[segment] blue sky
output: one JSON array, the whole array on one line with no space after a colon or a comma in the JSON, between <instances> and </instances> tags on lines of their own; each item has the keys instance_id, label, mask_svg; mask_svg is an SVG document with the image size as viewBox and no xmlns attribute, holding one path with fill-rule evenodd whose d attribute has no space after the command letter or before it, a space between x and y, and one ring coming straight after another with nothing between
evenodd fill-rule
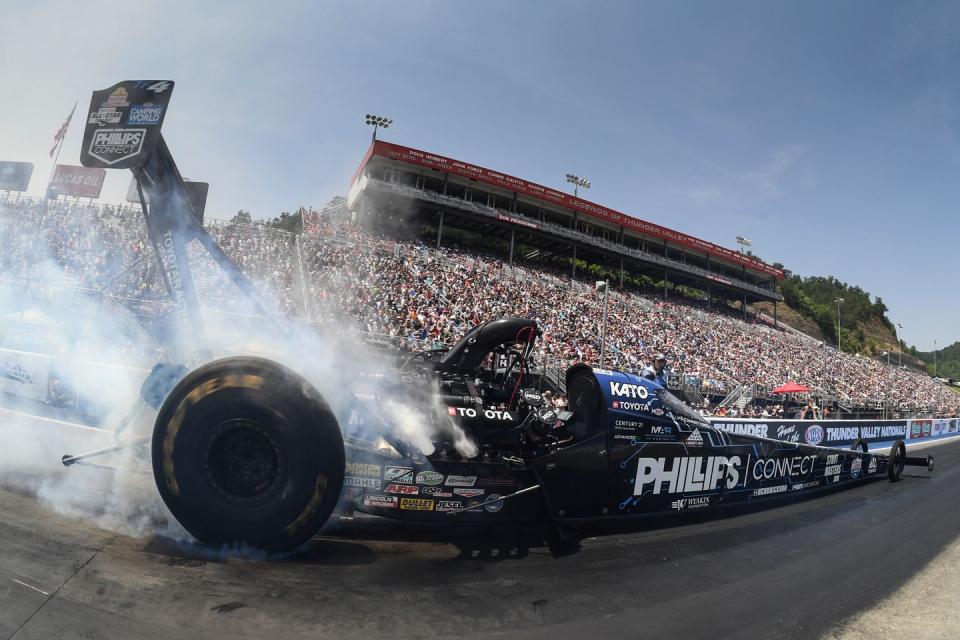
<instances>
[{"instance_id":1,"label":"blue sky","mask_svg":"<svg viewBox=\"0 0 960 640\"><path fill-rule=\"evenodd\" d=\"M561 188L567 171L591 178L590 200L732 247L737 234L751 238L755 253L805 275L829 273L883 297L906 340L925 350L960 338L954 247L960 240L956 203L960 200L960 91L955 68L960 56L960 4L945 2L459 2L455 1L247 2L5 0L0 34L0 159L35 162L31 191L39 195L50 170L49 141L76 99L84 110L92 90L132 77L174 79L177 84L163 131L185 176L211 182L207 216L226 218L243 208L262 218L344 193L370 138L362 115L376 111L396 120L383 137ZM67 137L61 162L78 163L82 121L78 116ZM103 198L121 200L130 176L120 171L109 174Z\"/></svg>"}]
</instances>

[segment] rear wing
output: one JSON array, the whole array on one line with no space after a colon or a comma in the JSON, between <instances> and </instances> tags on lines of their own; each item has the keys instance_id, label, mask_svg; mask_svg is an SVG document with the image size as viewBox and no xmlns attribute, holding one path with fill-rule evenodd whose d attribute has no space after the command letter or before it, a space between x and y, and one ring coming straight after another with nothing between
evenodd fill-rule
<instances>
[{"instance_id":1,"label":"rear wing","mask_svg":"<svg viewBox=\"0 0 960 640\"><path fill-rule=\"evenodd\" d=\"M88 167L120 169L142 167L146 159L161 139L160 132L175 82L163 80L123 81L103 90L95 91L92 96L81 152L81 163Z\"/></svg>"},{"instance_id":2,"label":"rear wing","mask_svg":"<svg viewBox=\"0 0 960 640\"><path fill-rule=\"evenodd\" d=\"M282 316L257 293L249 279L234 264L202 226L202 204L192 198L160 132L175 83L167 80L127 80L93 93L88 114L81 153L81 163L90 168L131 169L159 271L174 308L174 312L182 331L175 349L182 360L187 360L196 345L203 343L202 318L188 258L187 244L195 240L206 249L210 256L259 311L283 330L288 329Z\"/></svg>"}]
</instances>

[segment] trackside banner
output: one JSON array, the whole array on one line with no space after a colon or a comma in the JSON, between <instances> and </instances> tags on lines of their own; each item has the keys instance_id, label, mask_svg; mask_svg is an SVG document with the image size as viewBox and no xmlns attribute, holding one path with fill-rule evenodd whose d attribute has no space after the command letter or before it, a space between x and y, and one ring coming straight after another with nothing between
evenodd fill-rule
<instances>
[{"instance_id":1,"label":"trackside banner","mask_svg":"<svg viewBox=\"0 0 960 640\"><path fill-rule=\"evenodd\" d=\"M839 446L848 445L859 438L869 443L886 442L898 439L907 439L910 420L832 420L822 421L800 420L729 419L717 418L709 421L719 429L733 433L745 434L774 439L823 446Z\"/></svg>"}]
</instances>

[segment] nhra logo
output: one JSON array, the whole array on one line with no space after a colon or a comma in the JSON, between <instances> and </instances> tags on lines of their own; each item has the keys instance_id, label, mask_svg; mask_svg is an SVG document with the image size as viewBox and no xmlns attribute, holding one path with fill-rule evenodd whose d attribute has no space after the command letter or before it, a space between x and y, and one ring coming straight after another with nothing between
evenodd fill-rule
<instances>
[{"instance_id":1,"label":"nhra logo","mask_svg":"<svg viewBox=\"0 0 960 640\"><path fill-rule=\"evenodd\" d=\"M655 458L639 458L634 487L634 496L642 496L647 485L652 485L652 494L657 495L664 493L677 493L714 490L725 478L727 490L737 486L740 480L740 468L742 461L739 456L726 457L722 456L705 457Z\"/></svg>"},{"instance_id":2,"label":"nhra logo","mask_svg":"<svg viewBox=\"0 0 960 640\"><path fill-rule=\"evenodd\" d=\"M94 132L88 151L89 155L107 164L111 165L126 159L140 154L146 134L146 129L99 129Z\"/></svg>"},{"instance_id":3,"label":"nhra logo","mask_svg":"<svg viewBox=\"0 0 960 640\"><path fill-rule=\"evenodd\" d=\"M810 425L805 432L805 438L806 442L812 445L818 445L823 441L824 435L824 429L819 425Z\"/></svg>"},{"instance_id":4,"label":"nhra logo","mask_svg":"<svg viewBox=\"0 0 960 640\"><path fill-rule=\"evenodd\" d=\"M610 381L610 392L612 396L640 399L647 399L649 394L645 386L628 383L621 383Z\"/></svg>"}]
</instances>

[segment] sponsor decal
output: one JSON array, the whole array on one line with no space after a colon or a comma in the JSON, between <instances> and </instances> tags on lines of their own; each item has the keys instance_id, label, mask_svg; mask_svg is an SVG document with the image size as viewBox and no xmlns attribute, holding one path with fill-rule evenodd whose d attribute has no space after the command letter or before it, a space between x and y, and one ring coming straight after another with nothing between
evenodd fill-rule
<instances>
[{"instance_id":1,"label":"sponsor decal","mask_svg":"<svg viewBox=\"0 0 960 640\"><path fill-rule=\"evenodd\" d=\"M776 439L783 441L794 442L799 442L799 435L795 425L781 425L777 427L777 432Z\"/></svg>"},{"instance_id":2,"label":"sponsor decal","mask_svg":"<svg viewBox=\"0 0 960 640\"><path fill-rule=\"evenodd\" d=\"M804 438L807 443L813 445L818 445L824 440L824 430L822 426L814 424L809 426L805 431Z\"/></svg>"},{"instance_id":3,"label":"sponsor decal","mask_svg":"<svg viewBox=\"0 0 960 640\"><path fill-rule=\"evenodd\" d=\"M362 476L379 478L382 470L381 465L365 463L349 462L346 465L346 474L354 476Z\"/></svg>"},{"instance_id":4,"label":"sponsor decal","mask_svg":"<svg viewBox=\"0 0 960 640\"><path fill-rule=\"evenodd\" d=\"M414 478L414 469L405 467L386 466L384 472L384 481L402 484L413 484Z\"/></svg>"},{"instance_id":5,"label":"sponsor decal","mask_svg":"<svg viewBox=\"0 0 960 640\"><path fill-rule=\"evenodd\" d=\"M161 93L167 90L171 85L171 81L140 81L135 84L135 88L145 89L154 93Z\"/></svg>"},{"instance_id":6,"label":"sponsor decal","mask_svg":"<svg viewBox=\"0 0 960 640\"><path fill-rule=\"evenodd\" d=\"M93 134L88 151L90 155L109 165L140 154L146 134L146 129L98 129Z\"/></svg>"},{"instance_id":7,"label":"sponsor decal","mask_svg":"<svg viewBox=\"0 0 960 640\"><path fill-rule=\"evenodd\" d=\"M98 110L94 111L89 114L88 124L95 124L99 125L112 124L118 124L121 120L122 116L122 112L113 108L103 107Z\"/></svg>"},{"instance_id":8,"label":"sponsor decal","mask_svg":"<svg viewBox=\"0 0 960 640\"><path fill-rule=\"evenodd\" d=\"M663 408L655 407L650 410L654 415L659 416L663 416L665 412L664 412Z\"/></svg>"},{"instance_id":9,"label":"sponsor decal","mask_svg":"<svg viewBox=\"0 0 960 640\"><path fill-rule=\"evenodd\" d=\"M440 512L454 511L460 509L464 506L462 501L454 500L437 500L435 504L435 511Z\"/></svg>"},{"instance_id":10,"label":"sponsor decal","mask_svg":"<svg viewBox=\"0 0 960 640\"><path fill-rule=\"evenodd\" d=\"M453 494L468 498L481 496L485 493L485 489L465 488L456 488L453 490Z\"/></svg>"},{"instance_id":11,"label":"sponsor decal","mask_svg":"<svg viewBox=\"0 0 960 640\"><path fill-rule=\"evenodd\" d=\"M636 384L626 383L621 383L610 381L609 383L611 396L622 397L637 399L646 399L650 396L645 386Z\"/></svg>"},{"instance_id":12,"label":"sponsor decal","mask_svg":"<svg viewBox=\"0 0 960 640\"><path fill-rule=\"evenodd\" d=\"M508 477L487 476L478 478L475 486L496 487L512 487L515 483L515 479Z\"/></svg>"},{"instance_id":13,"label":"sponsor decal","mask_svg":"<svg viewBox=\"0 0 960 640\"><path fill-rule=\"evenodd\" d=\"M127 120L127 124L132 125L144 125L151 126L159 124L162 118L164 106L150 103L135 105L130 108Z\"/></svg>"},{"instance_id":14,"label":"sponsor decal","mask_svg":"<svg viewBox=\"0 0 960 640\"><path fill-rule=\"evenodd\" d=\"M377 478L369 478L350 476L344 476L343 486L370 488L375 489L381 489L381 480Z\"/></svg>"},{"instance_id":15,"label":"sponsor decal","mask_svg":"<svg viewBox=\"0 0 960 640\"><path fill-rule=\"evenodd\" d=\"M421 494L433 497L453 497L453 492L445 491L443 487L431 486L427 486L425 487L421 487Z\"/></svg>"},{"instance_id":16,"label":"sponsor decal","mask_svg":"<svg viewBox=\"0 0 960 640\"><path fill-rule=\"evenodd\" d=\"M867 470L868 475L876 473L877 469L877 463L876 458L871 458Z\"/></svg>"},{"instance_id":17,"label":"sponsor decal","mask_svg":"<svg viewBox=\"0 0 960 640\"><path fill-rule=\"evenodd\" d=\"M434 502L432 499L414 498L400 498L400 509L403 510L428 511L432 511L434 507Z\"/></svg>"},{"instance_id":18,"label":"sponsor decal","mask_svg":"<svg viewBox=\"0 0 960 640\"><path fill-rule=\"evenodd\" d=\"M760 458L752 465L752 477L757 480L769 480L775 478L788 478L799 475L807 475L813 471L816 456L798 456L786 458Z\"/></svg>"},{"instance_id":19,"label":"sponsor decal","mask_svg":"<svg viewBox=\"0 0 960 640\"><path fill-rule=\"evenodd\" d=\"M911 424L911 429L910 438L912 439L921 437L921 425L915 422Z\"/></svg>"},{"instance_id":20,"label":"sponsor decal","mask_svg":"<svg viewBox=\"0 0 960 640\"><path fill-rule=\"evenodd\" d=\"M489 494L487 500L497 499L498 501L485 504L484 508L490 513L496 513L502 510L504 503L500 494Z\"/></svg>"},{"instance_id":21,"label":"sponsor decal","mask_svg":"<svg viewBox=\"0 0 960 640\"><path fill-rule=\"evenodd\" d=\"M469 500L467 504L468 509L467 513L481 513L483 512L480 506L482 501L476 500Z\"/></svg>"},{"instance_id":22,"label":"sponsor decal","mask_svg":"<svg viewBox=\"0 0 960 640\"><path fill-rule=\"evenodd\" d=\"M33 378L29 371L19 364L5 360L0 362L0 369L3 373L3 377L13 380L22 384L33 384Z\"/></svg>"},{"instance_id":23,"label":"sponsor decal","mask_svg":"<svg viewBox=\"0 0 960 640\"><path fill-rule=\"evenodd\" d=\"M678 510L688 510L704 508L709 506L711 501L710 496L701 496L699 497L685 498L671 502L671 509Z\"/></svg>"},{"instance_id":24,"label":"sponsor decal","mask_svg":"<svg viewBox=\"0 0 960 640\"><path fill-rule=\"evenodd\" d=\"M638 411L643 412L648 410L648 407L646 403L636 402L612 401L612 408L630 411Z\"/></svg>"},{"instance_id":25,"label":"sponsor decal","mask_svg":"<svg viewBox=\"0 0 960 640\"><path fill-rule=\"evenodd\" d=\"M699 430L700 429L695 429L688 437L685 444L692 446L703 446L704 443L703 438Z\"/></svg>"},{"instance_id":26,"label":"sponsor decal","mask_svg":"<svg viewBox=\"0 0 960 640\"><path fill-rule=\"evenodd\" d=\"M827 457L824 473L824 477L834 476L834 482L836 482L842 470L842 466L839 462L839 454L829 454Z\"/></svg>"},{"instance_id":27,"label":"sponsor decal","mask_svg":"<svg viewBox=\"0 0 960 640\"><path fill-rule=\"evenodd\" d=\"M784 493L788 491L787 485L778 485L776 486L765 487L754 489L751 496L756 497Z\"/></svg>"},{"instance_id":28,"label":"sponsor decal","mask_svg":"<svg viewBox=\"0 0 960 640\"><path fill-rule=\"evenodd\" d=\"M131 104L128 101L128 93L124 87L120 87L111 93L106 102L102 103L101 107L107 107L111 108L120 107L127 107Z\"/></svg>"},{"instance_id":29,"label":"sponsor decal","mask_svg":"<svg viewBox=\"0 0 960 640\"><path fill-rule=\"evenodd\" d=\"M851 461L851 468L850 473L852 479L856 479L860 477L862 468L862 458L858 457Z\"/></svg>"},{"instance_id":30,"label":"sponsor decal","mask_svg":"<svg viewBox=\"0 0 960 640\"><path fill-rule=\"evenodd\" d=\"M451 475L453 474L447 476L447 478L444 484L447 486L458 487L471 487L475 486L477 480L477 476L467 476Z\"/></svg>"},{"instance_id":31,"label":"sponsor decal","mask_svg":"<svg viewBox=\"0 0 960 640\"><path fill-rule=\"evenodd\" d=\"M493 409L482 409L482 415L486 420L507 421L514 421L514 416L508 411ZM480 413L476 409L469 407L457 407L447 406L448 415L458 417L477 418Z\"/></svg>"},{"instance_id":32,"label":"sponsor decal","mask_svg":"<svg viewBox=\"0 0 960 640\"><path fill-rule=\"evenodd\" d=\"M422 471L416 475L415 482L421 485L441 485L445 477L442 474L432 471Z\"/></svg>"},{"instance_id":33,"label":"sponsor decal","mask_svg":"<svg viewBox=\"0 0 960 640\"><path fill-rule=\"evenodd\" d=\"M743 460L738 456L727 457L719 456L705 457L655 458L639 458L634 487L634 495L642 495L646 486L652 486L650 493L657 495L663 493L677 493L715 490L725 478L725 487L731 489L737 486L740 480L740 466ZM725 468L727 473L721 473Z\"/></svg>"},{"instance_id":34,"label":"sponsor decal","mask_svg":"<svg viewBox=\"0 0 960 640\"><path fill-rule=\"evenodd\" d=\"M859 438L859 427L826 427L826 437L828 441L852 441Z\"/></svg>"},{"instance_id":35,"label":"sponsor decal","mask_svg":"<svg viewBox=\"0 0 960 640\"><path fill-rule=\"evenodd\" d=\"M800 483L795 483L791 485L791 490L796 491L802 490L819 486L821 482L818 480L809 481Z\"/></svg>"},{"instance_id":36,"label":"sponsor decal","mask_svg":"<svg viewBox=\"0 0 960 640\"><path fill-rule=\"evenodd\" d=\"M624 420L618 419L614 421L614 430L634 430L643 426L643 422L638 421Z\"/></svg>"},{"instance_id":37,"label":"sponsor decal","mask_svg":"<svg viewBox=\"0 0 960 640\"><path fill-rule=\"evenodd\" d=\"M395 496L391 496L379 494L365 494L363 500L363 505L368 507L385 508L397 508L398 504L398 498Z\"/></svg>"},{"instance_id":38,"label":"sponsor decal","mask_svg":"<svg viewBox=\"0 0 960 640\"><path fill-rule=\"evenodd\" d=\"M768 437L768 425L764 424L750 423L713 423L713 427L727 432L742 435L747 435L766 438Z\"/></svg>"},{"instance_id":39,"label":"sponsor decal","mask_svg":"<svg viewBox=\"0 0 960 640\"><path fill-rule=\"evenodd\" d=\"M879 425L865 426L860 428L860 433L859 437L866 439L887 438L902 438L906 436L906 424L899 425Z\"/></svg>"},{"instance_id":40,"label":"sponsor decal","mask_svg":"<svg viewBox=\"0 0 960 640\"><path fill-rule=\"evenodd\" d=\"M410 485L396 484L390 484L384 489L385 493L408 495L417 495L419 492L419 487Z\"/></svg>"}]
</instances>

